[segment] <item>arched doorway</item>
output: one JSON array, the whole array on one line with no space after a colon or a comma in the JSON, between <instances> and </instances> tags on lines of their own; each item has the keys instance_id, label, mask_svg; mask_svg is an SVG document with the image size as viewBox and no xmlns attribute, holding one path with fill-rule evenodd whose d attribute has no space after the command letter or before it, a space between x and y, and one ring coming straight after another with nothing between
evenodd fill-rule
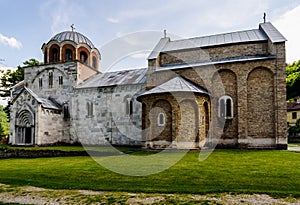
<instances>
[{"instance_id":1,"label":"arched doorway","mask_svg":"<svg viewBox=\"0 0 300 205\"><path fill-rule=\"evenodd\" d=\"M22 111L18 113L16 120L15 131L16 139L15 137L16 144L25 144L29 145L34 144L34 122L33 115L30 111L26 110L22 110Z\"/></svg>"}]
</instances>

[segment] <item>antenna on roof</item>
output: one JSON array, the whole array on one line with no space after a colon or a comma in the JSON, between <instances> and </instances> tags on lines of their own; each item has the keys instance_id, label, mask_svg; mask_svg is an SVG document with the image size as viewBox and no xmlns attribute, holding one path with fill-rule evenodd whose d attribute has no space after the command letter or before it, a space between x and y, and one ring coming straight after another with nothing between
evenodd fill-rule
<instances>
[{"instance_id":1,"label":"antenna on roof","mask_svg":"<svg viewBox=\"0 0 300 205\"><path fill-rule=\"evenodd\" d=\"M167 36L167 33L165 28L164 30L164 38L168 37Z\"/></svg>"},{"instance_id":2,"label":"antenna on roof","mask_svg":"<svg viewBox=\"0 0 300 205\"><path fill-rule=\"evenodd\" d=\"M266 15L265 11L263 17L264 23L266 23Z\"/></svg>"},{"instance_id":3,"label":"antenna on roof","mask_svg":"<svg viewBox=\"0 0 300 205\"><path fill-rule=\"evenodd\" d=\"M71 25L72 32L74 32L75 28L76 29L74 24Z\"/></svg>"}]
</instances>

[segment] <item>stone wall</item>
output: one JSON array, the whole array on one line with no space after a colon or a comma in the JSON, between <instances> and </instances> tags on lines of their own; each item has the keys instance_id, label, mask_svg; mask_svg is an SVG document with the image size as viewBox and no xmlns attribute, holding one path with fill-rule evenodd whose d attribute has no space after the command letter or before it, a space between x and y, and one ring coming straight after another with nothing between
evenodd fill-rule
<instances>
[{"instance_id":1,"label":"stone wall","mask_svg":"<svg viewBox=\"0 0 300 205\"><path fill-rule=\"evenodd\" d=\"M143 130L143 140L145 143L145 147L154 148L196 148L201 147L206 143L207 128L210 126L205 123L209 123L210 117L208 113L210 108L208 105L207 111L204 106L205 101L209 106L209 98L208 96L191 93L173 93L169 94L160 94L145 96L140 99L143 104L143 121L145 130ZM165 114L165 125L161 126L158 121L161 113Z\"/></svg>"},{"instance_id":2,"label":"stone wall","mask_svg":"<svg viewBox=\"0 0 300 205\"><path fill-rule=\"evenodd\" d=\"M212 132L210 139L212 143L216 143L221 147L266 148L287 148L286 108L285 95L286 97L285 78L285 43L279 43L273 44L269 41L264 43L250 43L209 48L178 51L167 53L161 53L157 59L153 59L148 62L149 68L147 76L147 90L165 82L178 75L182 76L207 89L212 94L211 107L212 124L217 127L220 123L218 119L218 99L223 96L231 96L233 103L233 118L229 120L224 120L221 133ZM275 59L257 60L231 63L227 63L205 66L168 70L160 70L160 66L172 65L184 62L190 63L208 60L215 60L227 58L263 55L270 55L268 54L276 55Z\"/></svg>"},{"instance_id":3,"label":"stone wall","mask_svg":"<svg viewBox=\"0 0 300 205\"><path fill-rule=\"evenodd\" d=\"M160 66L164 66L172 64L191 63L199 62L204 61L226 59L230 58L234 58L244 56L251 56L262 55L267 54L268 44L263 42L264 43L249 43L230 45L213 47L203 48L198 48L186 50L178 50L160 54Z\"/></svg>"},{"instance_id":4,"label":"stone wall","mask_svg":"<svg viewBox=\"0 0 300 205\"><path fill-rule=\"evenodd\" d=\"M74 97L72 101L73 107L72 113L71 134L72 138L76 141L76 139L83 144L104 144L109 143L119 145L141 145L141 126L142 104L136 101L136 96L140 93L144 92L145 88L145 84L137 84L135 85L127 85L115 87L92 88L88 89L77 89Z\"/></svg>"}]
</instances>

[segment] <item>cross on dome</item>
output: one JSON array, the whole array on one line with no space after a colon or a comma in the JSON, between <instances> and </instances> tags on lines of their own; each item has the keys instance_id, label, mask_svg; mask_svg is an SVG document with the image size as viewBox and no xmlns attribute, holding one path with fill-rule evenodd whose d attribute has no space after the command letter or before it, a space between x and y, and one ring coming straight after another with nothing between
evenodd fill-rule
<instances>
[{"instance_id":1,"label":"cross on dome","mask_svg":"<svg viewBox=\"0 0 300 205\"><path fill-rule=\"evenodd\" d=\"M74 24L71 25L72 32L76 31L74 30L76 29Z\"/></svg>"}]
</instances>

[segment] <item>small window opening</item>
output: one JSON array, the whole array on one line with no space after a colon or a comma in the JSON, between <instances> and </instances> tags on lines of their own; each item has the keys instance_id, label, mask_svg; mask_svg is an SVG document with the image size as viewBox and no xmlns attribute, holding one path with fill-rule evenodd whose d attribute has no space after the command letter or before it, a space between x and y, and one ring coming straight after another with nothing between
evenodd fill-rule
<instances>
[{"instance_id":1,"label":"small window opening","mask_svg":"<svg viewBox=\"0 0 300 205\"><path fill-rule=\"evenodd\" d=\"M159 113L158 118L158 126L165 126L165 114L163 113Z\"/></svg>"},{"instance_id":2,"label":"small window opening","mask_svg":"<svg viewBox=\"0 0 300 205\"><path fill-rule=\"evenodd\" d=\"M72 50L70 49L66 49L66 61L71 61L73 59L72 56Z\"/></svg>"},{"instance_id":3,"label":"small window opening","mask_svg":"<svg viewBox=\"0 0 300 205\"><path fill-rule=\"evenodd\" d=\"M292 119L297 119L297 112L292 112Z\"/></svg>"},{"instance_id":4,"label":"small window opening","mask_svg":"<svg viewBox=\"0 0 300 205\"><path fill-rule=\"evenodd\" d=\"M59 76L59 86L62 86L63 84L63 76Z\"/></svg>"},{"instance_id":5,"label":"small window opening","mask_svg":"<svg viewBox=\"0 0 300 205\"><path fill-rule=\"evenodd\" d=\"M43 79L41 78L39 78L39 88L42 89L43 85Z\"/></svg>"},{"instance_id":6,"label":"small window opening","mask_svg":"<svg viewBox=\"0 0 300 205\"><path fill-rule=\"evenodd\" d=\"M82 51L81 53L80 51L80 61L85 64L89 63L88 62L88 57L86 53L87 52Z\"/></svg>"},{"instance_id":7,"label":"small window opening","mask_svg":"<svg viewBox=\"0 0 300 205\"><path fill-rule=\"evenodd\" d=\"M49 81L49 88L52 88L53 86L53 72L49 72L49 77L48 75Z\"/></svg>"}]
</instances>

